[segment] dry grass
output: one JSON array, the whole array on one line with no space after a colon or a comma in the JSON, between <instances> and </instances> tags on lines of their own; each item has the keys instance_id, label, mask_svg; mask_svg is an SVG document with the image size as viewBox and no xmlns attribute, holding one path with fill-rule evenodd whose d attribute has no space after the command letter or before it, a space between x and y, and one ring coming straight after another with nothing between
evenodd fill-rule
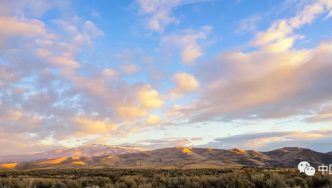
<instances>
[{"instance_id":1,"label":"dry grass","mask_svg":"<svg viewBox=\"0 0 332 188\"><path fill-rule=\"evenodd\" d=\"M0 188L52 188L50 187L63 188L103 187L108 188L142 188L151 187L175 188L179 187L185 188L189 187L198 188L225 188L229 187L234 188L263 188L286 187L332 187L332 176L325 176L318 173L312 177L306 176L293 169L285 169L277 171L266 171L259 169L247 169L243 170L237 169L226 170L210 169L171 169L167 170L153 169L132 170L128 169L65 169L61 170L57 169L58 170L0 171Z\"/></svg>"}]
</instances>

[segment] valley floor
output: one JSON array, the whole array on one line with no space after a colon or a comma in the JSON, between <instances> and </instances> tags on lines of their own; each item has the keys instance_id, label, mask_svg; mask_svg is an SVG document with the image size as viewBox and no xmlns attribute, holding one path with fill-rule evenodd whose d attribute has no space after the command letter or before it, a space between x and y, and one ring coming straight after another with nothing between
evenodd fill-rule
<instances>
[{"instance_id":1,"label":"valley floor","mask_svg":"<svg viewBox=\"0 0 332 188\"><path fill-rule=\"evenodd\" d=\"M0 171L0 188L81 188L92 187L96 188L100 187L111 188L185 188L224 188L228 187L235 188L252 188L297 187L332 187L332 176L317 173L311 177L304 174L300 174L297 169L266 170L262 169L226 169L222 170L218 169L170 169L168 170L154 169L74 169L52 169L48 170L32 170L10 171Z\"/></svg>"}]
</instances>

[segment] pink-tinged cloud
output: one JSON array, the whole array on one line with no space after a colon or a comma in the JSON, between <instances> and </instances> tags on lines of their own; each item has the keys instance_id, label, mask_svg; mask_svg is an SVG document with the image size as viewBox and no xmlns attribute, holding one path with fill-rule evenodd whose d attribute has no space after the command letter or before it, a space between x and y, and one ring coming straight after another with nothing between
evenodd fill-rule
<instances>
[{"instance_id":1,"label":"pink-tinged cloud","mask_svg":"<svg viewBox=\"0 0 332 188\"><path fill-rule=\"evenodd\" d=\"M247 150L254 150L265 151L273 149L277 149L285 147L293 147L295 146L305 148L315 148L316 151L327 152L331 150L328 143L332 140L332 133L331 129L320 129L322 130L308 131L285 131L265 132L242 134L227 137L217 138L212 142L207 143L209 144L201 145L200 147L225 148L239 148Z\"/></svg>"}]
</instances>

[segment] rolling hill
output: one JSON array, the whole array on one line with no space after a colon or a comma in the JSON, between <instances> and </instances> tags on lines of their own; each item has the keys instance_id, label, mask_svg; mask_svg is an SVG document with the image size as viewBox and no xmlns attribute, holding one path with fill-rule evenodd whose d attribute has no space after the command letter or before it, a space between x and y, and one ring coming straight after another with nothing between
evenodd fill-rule
<instances>
[{"instance_id":1,"label":"rolling hill","mask_svg":"<svg viewBox=\"0 0 332 188\"><path fill-rule=\"evenodd\" d=\"M130 146L125 147L123 146L117 146L97 144L92 144L84 146L68 149L61 149L45 152L28 155L18 155L4 156L0 156L0 164L7 163L17 163L22 162L35 161L65 157L88 157L106 155L115 155L129 153L134 153L139 152L146 151L146 149Z\"/></svg>"},{"instance_id":2,"label":"rolling hill","mask_svg":"<svg viewBox=\"0 0 332 188\"><path fill-rule=\"evenodd\" d=\"M332 154L317 152L309 149L293 147L288 147L266 152L261 152L252 150L230 149L232 150L221 149L201 148L177 147L175 148L166 148L149 151L133 152L127 152L123 154L118 154L115 152L112 154L102 155L104 154L97 156L71 156L61 157L33 162L13 163L0 164L0 169L49 169L55 168L59 169L66 168L102 168L106 167L111 168L194 168L223 168L249 166L275 167L290 168L296 168L300 161L308 161L312 166L317 167L318 165L325 164L325 165L332 164Z\"/></svg>"}]
</instances>

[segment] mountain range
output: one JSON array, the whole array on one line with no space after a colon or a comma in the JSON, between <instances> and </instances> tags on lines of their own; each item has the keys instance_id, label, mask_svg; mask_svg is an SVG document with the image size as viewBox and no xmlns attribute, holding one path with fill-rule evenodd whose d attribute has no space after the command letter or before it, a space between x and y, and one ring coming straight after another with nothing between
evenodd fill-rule
<instances>
[{"instance_id":1,"label":"mountain range","mask_svg":"<svg viewBox=\"0 0 332 188\"><path fill-rule=\"evenodd\" d=\"M168 148L153 150L146 150L141 148L103 145L89 145L71 149L57 150L31 155L9 156L0 156L0 169L51 169L55 168L59 169L66 168L102 168L106 167L111 168L221 168L251 166L273 167L290 168L296 168L299 162L306 161L312 166L316 167L323 164L327 165L332 164L332 153L323 153L304 148L294 147L287 147L266 152L262 152L251 150L232 149L228 150L224 149L200 148L182 147Z\"/></svg>"},{"instance_id":2,"label":"mountain range","mask_svg":"<svg viewBox=\"0 0 332 188\"><path fill-rule=\"evenodd\" d=\"M0 164L3 163L15 162L16 163L20 162L35 161L43 160L48 159L52 159L62 157L69 157L67 156L76 157L89 157L105 155L115 155L129 153L135 153L144 151L148 151L145 149L132 146L117 146L98 144L90 144L88 145L82 146L74 148L68 149L61 149L49 151L47 152L37 153L29 155L18 155L0 156Z\"/></svg>"}]
</instances>

